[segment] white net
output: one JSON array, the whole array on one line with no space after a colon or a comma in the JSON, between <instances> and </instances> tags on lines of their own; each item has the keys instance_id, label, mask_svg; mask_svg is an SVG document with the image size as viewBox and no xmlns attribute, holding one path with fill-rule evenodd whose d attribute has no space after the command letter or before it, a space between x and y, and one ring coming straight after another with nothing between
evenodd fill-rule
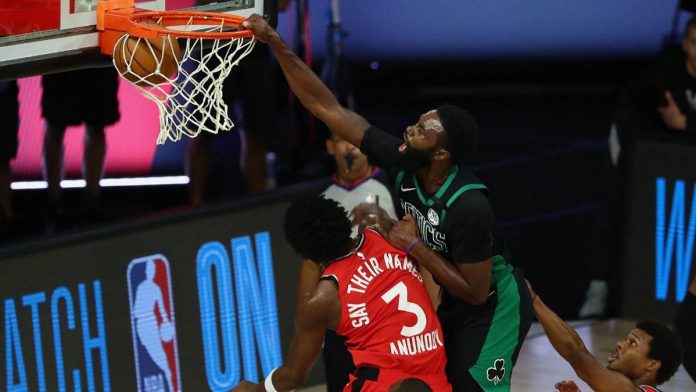
<instances>
[{"instance_id":1,"label":"white net","mask_svg":"<svg viewBox=\"0 0 696 392\"><path fill-rule=\"evenodd\" d=\"M159 110L160 130L156 144L164 144L167 140L178 141L184 135L195 137L203 131L215 134L221 131L229 131L234 125L228 114L228 108L223 99L223 83L234 67L253 49L255 42L252 38L228 38L222 39L182 38L178 40L169 35L165 35L156 40L149 40L124 34L118 41L114 50L114 65L122 76L143 93L144 96L156 103ZM221 32L225 27L221 24L217 26L204 26L206 32ZM190 21L186 26L177 27L184 31L193 29ZM195 26L197 31L201 31L201 26Z\"/></svg>"}]
</instances>

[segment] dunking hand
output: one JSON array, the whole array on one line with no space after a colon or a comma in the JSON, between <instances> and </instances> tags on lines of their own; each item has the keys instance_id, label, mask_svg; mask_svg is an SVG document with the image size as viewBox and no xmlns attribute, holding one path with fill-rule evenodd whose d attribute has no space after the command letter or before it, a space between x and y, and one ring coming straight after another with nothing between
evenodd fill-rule
<instances>
[{"instance_id":1,"label":"dunking hand","mask_svg":"<svg viewBox=\"0 0 696 392\"><path fill-rule=\"evenodd\" d=\"M273 37L279 35L268 23L264 18L256 14L254 14L242 23L242 27L253 31L255 38L259 41L263 43L268 43Z\"/></svg>"}]
</instances>

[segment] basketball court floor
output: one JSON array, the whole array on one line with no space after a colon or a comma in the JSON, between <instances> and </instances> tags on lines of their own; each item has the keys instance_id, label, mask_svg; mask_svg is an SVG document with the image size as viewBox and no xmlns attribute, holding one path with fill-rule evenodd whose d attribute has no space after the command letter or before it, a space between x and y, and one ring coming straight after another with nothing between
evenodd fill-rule
<instances>
[{"instance_id":1,"label":"basketball court floor","mask_svg":"<svg viewBox=\"0 0 696 392\"><path fill-rule=\"evenodd\" d=\"M514 371L512 381L512 392L531 392L554 391L554 385L558 382L564 380L574 380L583 392L593 391L576 376L573 370L561 356L554 350L540 325L536 322L532 327L523 346ZM588 348L600 361L605 362L617 341L625 337L628 332L635 326L635 321L623 319L612 319L599 321L579 321L570 324L576 329ZM696 385L686 372L682 366L676 375L666 383L660 386L663 391L668 392L672 391L679 392L696 391ZM325 386L321 385L298 390L298 392L325 392Z\"/></svg>"}]
</instances>

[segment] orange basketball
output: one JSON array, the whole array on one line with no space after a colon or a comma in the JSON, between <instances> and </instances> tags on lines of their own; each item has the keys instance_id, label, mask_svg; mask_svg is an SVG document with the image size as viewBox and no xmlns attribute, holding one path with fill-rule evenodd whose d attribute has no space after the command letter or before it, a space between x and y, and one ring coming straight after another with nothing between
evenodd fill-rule
<instances>
[{"instance_id":1,"label":"orange basketball","mask_svg":"<svg viewBox=\"0 0 696 392\"><path fill-rule=\"evenodd\" d=\"M133 36L118 41L114 50L114 63L120 74L126 79L139 86L159 85L167 81L167 77L174 75L178 69L178 61L180 54L180 48L176 38L169 36L159 36L155 39L150 40Z\"/></svg>"}]
</instances>

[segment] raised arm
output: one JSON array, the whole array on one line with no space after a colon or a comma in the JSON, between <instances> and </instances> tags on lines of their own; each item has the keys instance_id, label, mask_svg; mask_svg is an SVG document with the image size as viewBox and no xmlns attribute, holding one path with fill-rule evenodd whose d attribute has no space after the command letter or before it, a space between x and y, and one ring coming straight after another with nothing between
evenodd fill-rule
<instances>
[{"instance_id":1,"label":"raised arm","mask_svg":"<svg viewBox=\"0 0 696 392\"><path fill-rule=\"evenodd\" d=\"M369 127L369 123L361 116L341 106L331 91L303 61L289 49L287 45L274 29L259 15L253 15L243 22L243 26L253 31L256 39L269 45L278 61L291 89L300 100L305 108L327 125L331 130L342 138L355 146L360 147L364 131Z\"/></svg>"},{"instance_id":2,"label":"raised arm","mask_svg":"<svg viewBox=\"0 0 696 392\"><path fill-rule=\"evenodd\" d=\"M534 292L530 285L529 289L532 295L535 315L542 326L549 340L556 351L571 365L578 376L597 392L633 392L638 390L631 380L622 374L608 369L595 358L587 349L577 332L545 305L541 299Z\"/></svg>"}]
</instances>

